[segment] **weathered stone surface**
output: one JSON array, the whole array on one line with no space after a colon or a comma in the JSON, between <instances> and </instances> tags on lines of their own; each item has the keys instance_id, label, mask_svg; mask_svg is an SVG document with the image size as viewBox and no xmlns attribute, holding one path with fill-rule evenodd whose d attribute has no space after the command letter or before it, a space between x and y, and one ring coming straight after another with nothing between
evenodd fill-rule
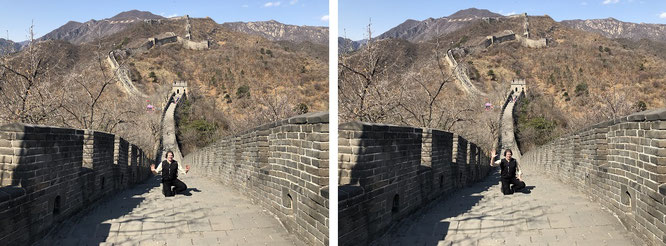
<instances>
[{"instance_id":1,"label":"weathered stone surface","mask_svg":"<svg viewBox=\"0 0 666 246\"><path fill-rule=\"evenodd\" d=\"M309 245L324 245L328 240L328 173L329 169L328 158L328 112L301 115L246 131L237 135L221 139L214 144L191 153L183 158L183 163L191 165L193 173L211 178L242 192L281 220L292 233Z\"/></svg>"},{"instance_id":2,"label":"weathered stone surface","mask_svg":"<svg viewBox=\"0 0 666 246\"><path fill-rule=\"evenodd\" d=\"M567 185L552 179L536 170L525 170L524 180L530 188L530 193L517 192L511 195L502 195L497 172L480 182L450 194L448 199L438 201L408 217L374 242L374 245L413 245L417 242L421 242L425 245L504 245L517 243L531 245L591 245L618 243L618 245L643 245L643 241L633 235L622 226L621 222L614 217L612 213L605 211L595 202L590 200L582 193L571 189Z\"/></svg>"},{"instance_id":3,"label":"weathered stone surface","mask_svg":"<svg viewBox=\"0 0 666 246\"><path fill-rule=\"evenodd\" d=\"M480 165L480 162L487 163L488 158L478 152L478 148L472 143L468 149L468 142L462 137L443 131L411 127L352 122L339 125L339 164L340 182L338 188L339 245L363 245L378 237L394 223L445 194L483 178L491 168L486 165ZM453 158L458 158L460 163L472 163L463 172L463 177L459 176L459 167L451 164ZM454 155L454 148L460 150Z\"/></svg>"},{"instance_id":4,"label":"weathered stone surface","mask_svg":"<svg viewBox=\"0 0 666 246\"><path fill-rule=\"evenodd\" d=\"M662 143L666 138L664 127L666 123L663 119L666 109L654 109L614 120L611 124L600 124L580 130L573 136L580 136L580 141L563 141L566 137L536 148L523 155L523 163L529 167L540 170L582 191L615 213L617 217L628 225L635 225L627 228L649 244L665 245L661 238L666 233L663 229L664 215L658 208L666 207L666 193L663 160L666 156L666 151Z\"/></svg>"}]
</instances>

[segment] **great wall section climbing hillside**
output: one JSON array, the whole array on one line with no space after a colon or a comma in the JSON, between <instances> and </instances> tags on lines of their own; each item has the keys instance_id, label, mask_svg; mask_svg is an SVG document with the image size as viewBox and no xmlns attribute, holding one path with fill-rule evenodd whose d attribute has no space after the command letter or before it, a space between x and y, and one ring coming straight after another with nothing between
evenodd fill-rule
<instances>
[{"instance_id":1,"label":"great wall section climbing hillside","mask_svg":"<svg viewBox=\"0 0 666 246\"><path fill-rule=\"evenodd\" d=\"M539 39L530 39L529 22L527 13L523 14L510 16L501 18L518 18L520 17L524 18L523 25L524 32L522 36L516 34L510 30L506 30L497 34L488 36L485 39L481 44L472 47L462 48L455 48L447 50L445 58L454 76L458 86L460 88L469 95L474 96L484 96L486 94L479 90L472 82L467 74L469 70L465 64L459 64L454 57L463 57L467 55L467 49L484 48L489 48L490 46L499 44L505 42L516 40L524 47L531 48L546 48L548 45L547 39L543 38ZM500 18L483 17L483 20L489 23L496 21ZM473 19L468 18L460 20L456 19L454 20L456 21L468 21ZM448 20L453 22L454 19Z\"/></svg>"},{"instance_id":2,"label":"great wall section climbing hillside","mask_svg":"<svg viewBox=\"0 0 666 246\"><path fill-rule=\"evenodd\" d=\"M184 89L174 89L161 120L163 137L160 141L164 149L156 153L147 154L141 149L122 138L109 133L94 131L30 125L17 123L0 126L0 148L3 152L1 164L0 211L3 228L0 240L4 242L12 241L11 245L23 245L31 243L47 234L57 225L73 216L78 216L99 200L107 199L120 192L143 182L150 176L150 165L155 163L166 150L174 151L181 161L182 157L175 141L174 98L186 93ZM180 88L184 86L179 84L173 88Z\"/></svg>"},{"instance_id":3,"label":"great wall section climbing hillside","mask_svg":"<svg viewBox=\"0 0 666 246\"><path fill-rule=\"evenodd\" d=\"M186 16L169 19L177 21L181 19L185 21L185 28L186 34L184 39L172 32L167 32L147 39L147 41L135 48L118 49L110 51L107 58L107 61L118 80L128 94L144 97L146 97L146 95L137 89L129 76L130 72L126 65L119 64L116 58L116 55L121 54L124 56L129 56L135 54L144 53L148 52L151 48L172 43L180 44L183 48L191 50L205 50L209 48L209 41L207 40L196 42L198 41L192 41L191 28L189 15L184 15ZM144 22L151 24L161 24L163 20L144 20Z\"/></svg>"},{"instance_id":4,"label":"great wall section climbing hillside","mask_svg":"<svg viewBox=\"0 0 666 246\"><path fill-rule=\"evenodd\" d=\"M461 88L467 93L474 96L479 95L486 95L479 90L478 90L474 84L473 85L467 74L467 67L463 64L458 64L453 54L453 50L449 49L446 55L446 60L455 76L459 86Z\"/></svg>"},{"instance_id":5,"label":"great wall section climbing hillside","mask_svg":"<svg viewBox=\"0 0 666 246\"><path fill-rule=\"evenodd\" d=\"M615 120L594 125L522 154L516 142L514 121L517 103L524 99L527 90L525 80L514 80L501 111L498 150L511 149L521 168L528 188L511 199L526 206L512 207L511 211L520 213L519 218L492 211L507 209L501 205L508 198L500 192L496 170L489 168L489 159L483 152L460 136L436 130L356 122L339 125L339 245L432 244L455 245L461 244L502 245L509 242L534 243L558 242L567 245L605 245L615 243L621 245L666 245L666 226L663 220L666 213L666 170L661 168L666 165L666 109L657 109L638 113ZM490 236L499 226L518 233L505 236ZM476 195L481 194L482 199L471 199L470 192Z\"/></svg>"},{"instance_id":6,"label":"great wall section climbing hillside","mask_svg":"<svg viewBox=\"0 0 666 246\"><path fill-rule=\"evenodd\" d=\"M158 208L154 203L164 198L157 179L146 179L151 176L150 165L162 160L167 149L173 151L177 161L192 166L191 174L182 177L188 185L195 185L194 192L223 193L225 198L200 196L194 200L207 215L215 217L220 213L238 213L242 210L218 211L214 209L231 200L233 206L240 206L259 213L231 219L233 226L223 219L212 219L202 222L197 218L183 217L189 244L199 242L197 231L206 231L217 242L233 242L241 245L270 242L280 245L292 245L301 241L311 245L328 245L328 113L311 113L268 124L235 136L224 138L212 145L183 157L176 142L174 114L177 104L187 93L187 83L176 81L162 116L162 137L160 151L151 159L140 149L117 136L107 133L84 130L14 124L0 126L0 150L2 154L2 168L0 194L0 223L2 227L1 240L9 245L27 245L44 238L54 244L114 242L119 243L159 243L164 238L142 237L130 237L144 233L154 234L154 230L174 230L175 226L152 222L150 214L161 213L165 211L131 211L142 206L127 199L127 195L145 197L141 205ZM149 221L137 224L123 217L113 218L129 211ZM267 229L273 231L265 236L243 234L243 228L255 230ZM120 210L108 208L118 201L119 206L132 206ZM228 233L242 233L231 241L225 237ZM113 225L115 231L101 225ZM240 196L238 192L245 193L239 200L233 197ZM102 210L115 211L108 215ZM260 205L265 211L256 210Z\"/></svg>"}]
</instances>

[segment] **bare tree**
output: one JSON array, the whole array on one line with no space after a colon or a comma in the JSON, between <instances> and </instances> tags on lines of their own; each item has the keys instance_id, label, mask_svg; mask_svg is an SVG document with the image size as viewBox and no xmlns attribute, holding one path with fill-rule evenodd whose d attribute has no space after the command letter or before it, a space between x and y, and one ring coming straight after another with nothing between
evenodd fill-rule
<instances>
[{"instance_id":1,"label":"bare tree","mask_svg":"<svg viewBox=\"0 0 666 246\"><path fill-rule=\"evenodd\" d=\"M74 93L82 93L72 97L69 104L63 106L62 108L66 116L62 117L64 123L74 127L112 132L119 124L126 122L125 118L136 112L131 110L124 110L122 106L118 107L117 100L109 99L105 98L107 92L110 88L110 86L116 83L115 78L111 76L105 65L103 56L106 52L102 52L101 44L98 44L96 54L94 66L93 68L79 66L77 70L81 72L70 74L66 79L75 83Z\"/></svg>"},{"instance_id":2,"label":"bare tree","mask_svg":"<svg viewBox=\"0 0 666 246\"><path fill-rule=\"evenodd\" d=\"M62 105L62 99L65 95L63 90L59 89L52 81L53 71L57 70L57 66L60 62L59 60L51 61L48 66L44 56L45 51L40 49L34 40L33 23L29 30L30 43L28 44L27 51L16 55L11 58L8 56L3 57L0 63L0 96L2 99L0 110L0 119L5 122L19 122L35 124L42 124L51 119Z\"/></svg>"},{"instance_id":3,"label":"bare tree","mask_svg":"<svg viewBox=\"0 0 666 246\"><path fill-rule=\"evenodd\" d=\"M607 120L614 119L633 113L636 110L629 95L626 90L619 90L613 85L610 89L601 90L598 94L591 95L596 103L594 111L596 111L602 118Z\"/></svg>"},{"instance_id":4,"label":"bare tree","mask_svg":"<svg viewBox=\"0 0 666 246\"><path fill-rule=\"evenodd\" d=\"M262 105L262 108L258 114L261 119L262 123L277 121L283 119L296 115L296 113L293 109L291 101L289 97L283 93L270 93L265 96L260 98L259 99L259 104Z\"/></svg>"},{"instance_id":5,"label":"bare tree","mask_svg":"<svg viewBox=\"0 0 666 246\"><path fill-rule=\"evenodd\" d=\"M367 42L361 49L349 56L341 56L339 60L339 98L340 116L343 122L355 120L370 122L382 122L394 114L398 106L398 99L400 95L396 95L394 89L396 86L395 75L395 61L391 59L391 54L374 45L372 38L371 24L369 24L367 31L368 35Z\"/></svg>"}]
</instances>

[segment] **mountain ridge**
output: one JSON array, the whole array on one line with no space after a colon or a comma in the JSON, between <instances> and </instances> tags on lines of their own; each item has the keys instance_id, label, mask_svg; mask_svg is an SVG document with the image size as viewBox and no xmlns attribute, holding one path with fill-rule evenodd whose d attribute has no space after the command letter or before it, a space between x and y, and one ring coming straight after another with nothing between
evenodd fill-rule
<instances>
[{"instance_id":1,"label":"mountain ridge","mask_svg":"<svg viewBox=\"0 0 666 246\"><path fill-rule=\"evenodd\" d=\"M223 26L232 30L249 34L259 35L271 41L288 41L299 42L308 41L319 44L328 44L328 28L322 26L292 25L286 24L273 20L267 21L243 22L227 22L220 24Z\"/></svg>"}]
</instances>

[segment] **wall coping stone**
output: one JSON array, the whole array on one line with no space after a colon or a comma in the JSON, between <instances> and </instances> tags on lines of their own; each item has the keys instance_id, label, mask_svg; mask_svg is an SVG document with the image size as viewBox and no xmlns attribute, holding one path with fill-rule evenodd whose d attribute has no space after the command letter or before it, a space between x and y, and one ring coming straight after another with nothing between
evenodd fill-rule
<instances>
[{"instance_id":1,"label":"wall coping stone","mask_svg":"<svg viewBox=\"0 0 666 246\"><path fill-rule=\"evenodd\" d=\"M253 132L259 132L264 131L280 126L290 124L304 124L325 123L329 123L329 114L326 110L321 112L313 112L300 115L289 118L284 120L267 123L251 129L246 130L231 136L236 137L242 135Z\"/></svg>"}]
</instances>

